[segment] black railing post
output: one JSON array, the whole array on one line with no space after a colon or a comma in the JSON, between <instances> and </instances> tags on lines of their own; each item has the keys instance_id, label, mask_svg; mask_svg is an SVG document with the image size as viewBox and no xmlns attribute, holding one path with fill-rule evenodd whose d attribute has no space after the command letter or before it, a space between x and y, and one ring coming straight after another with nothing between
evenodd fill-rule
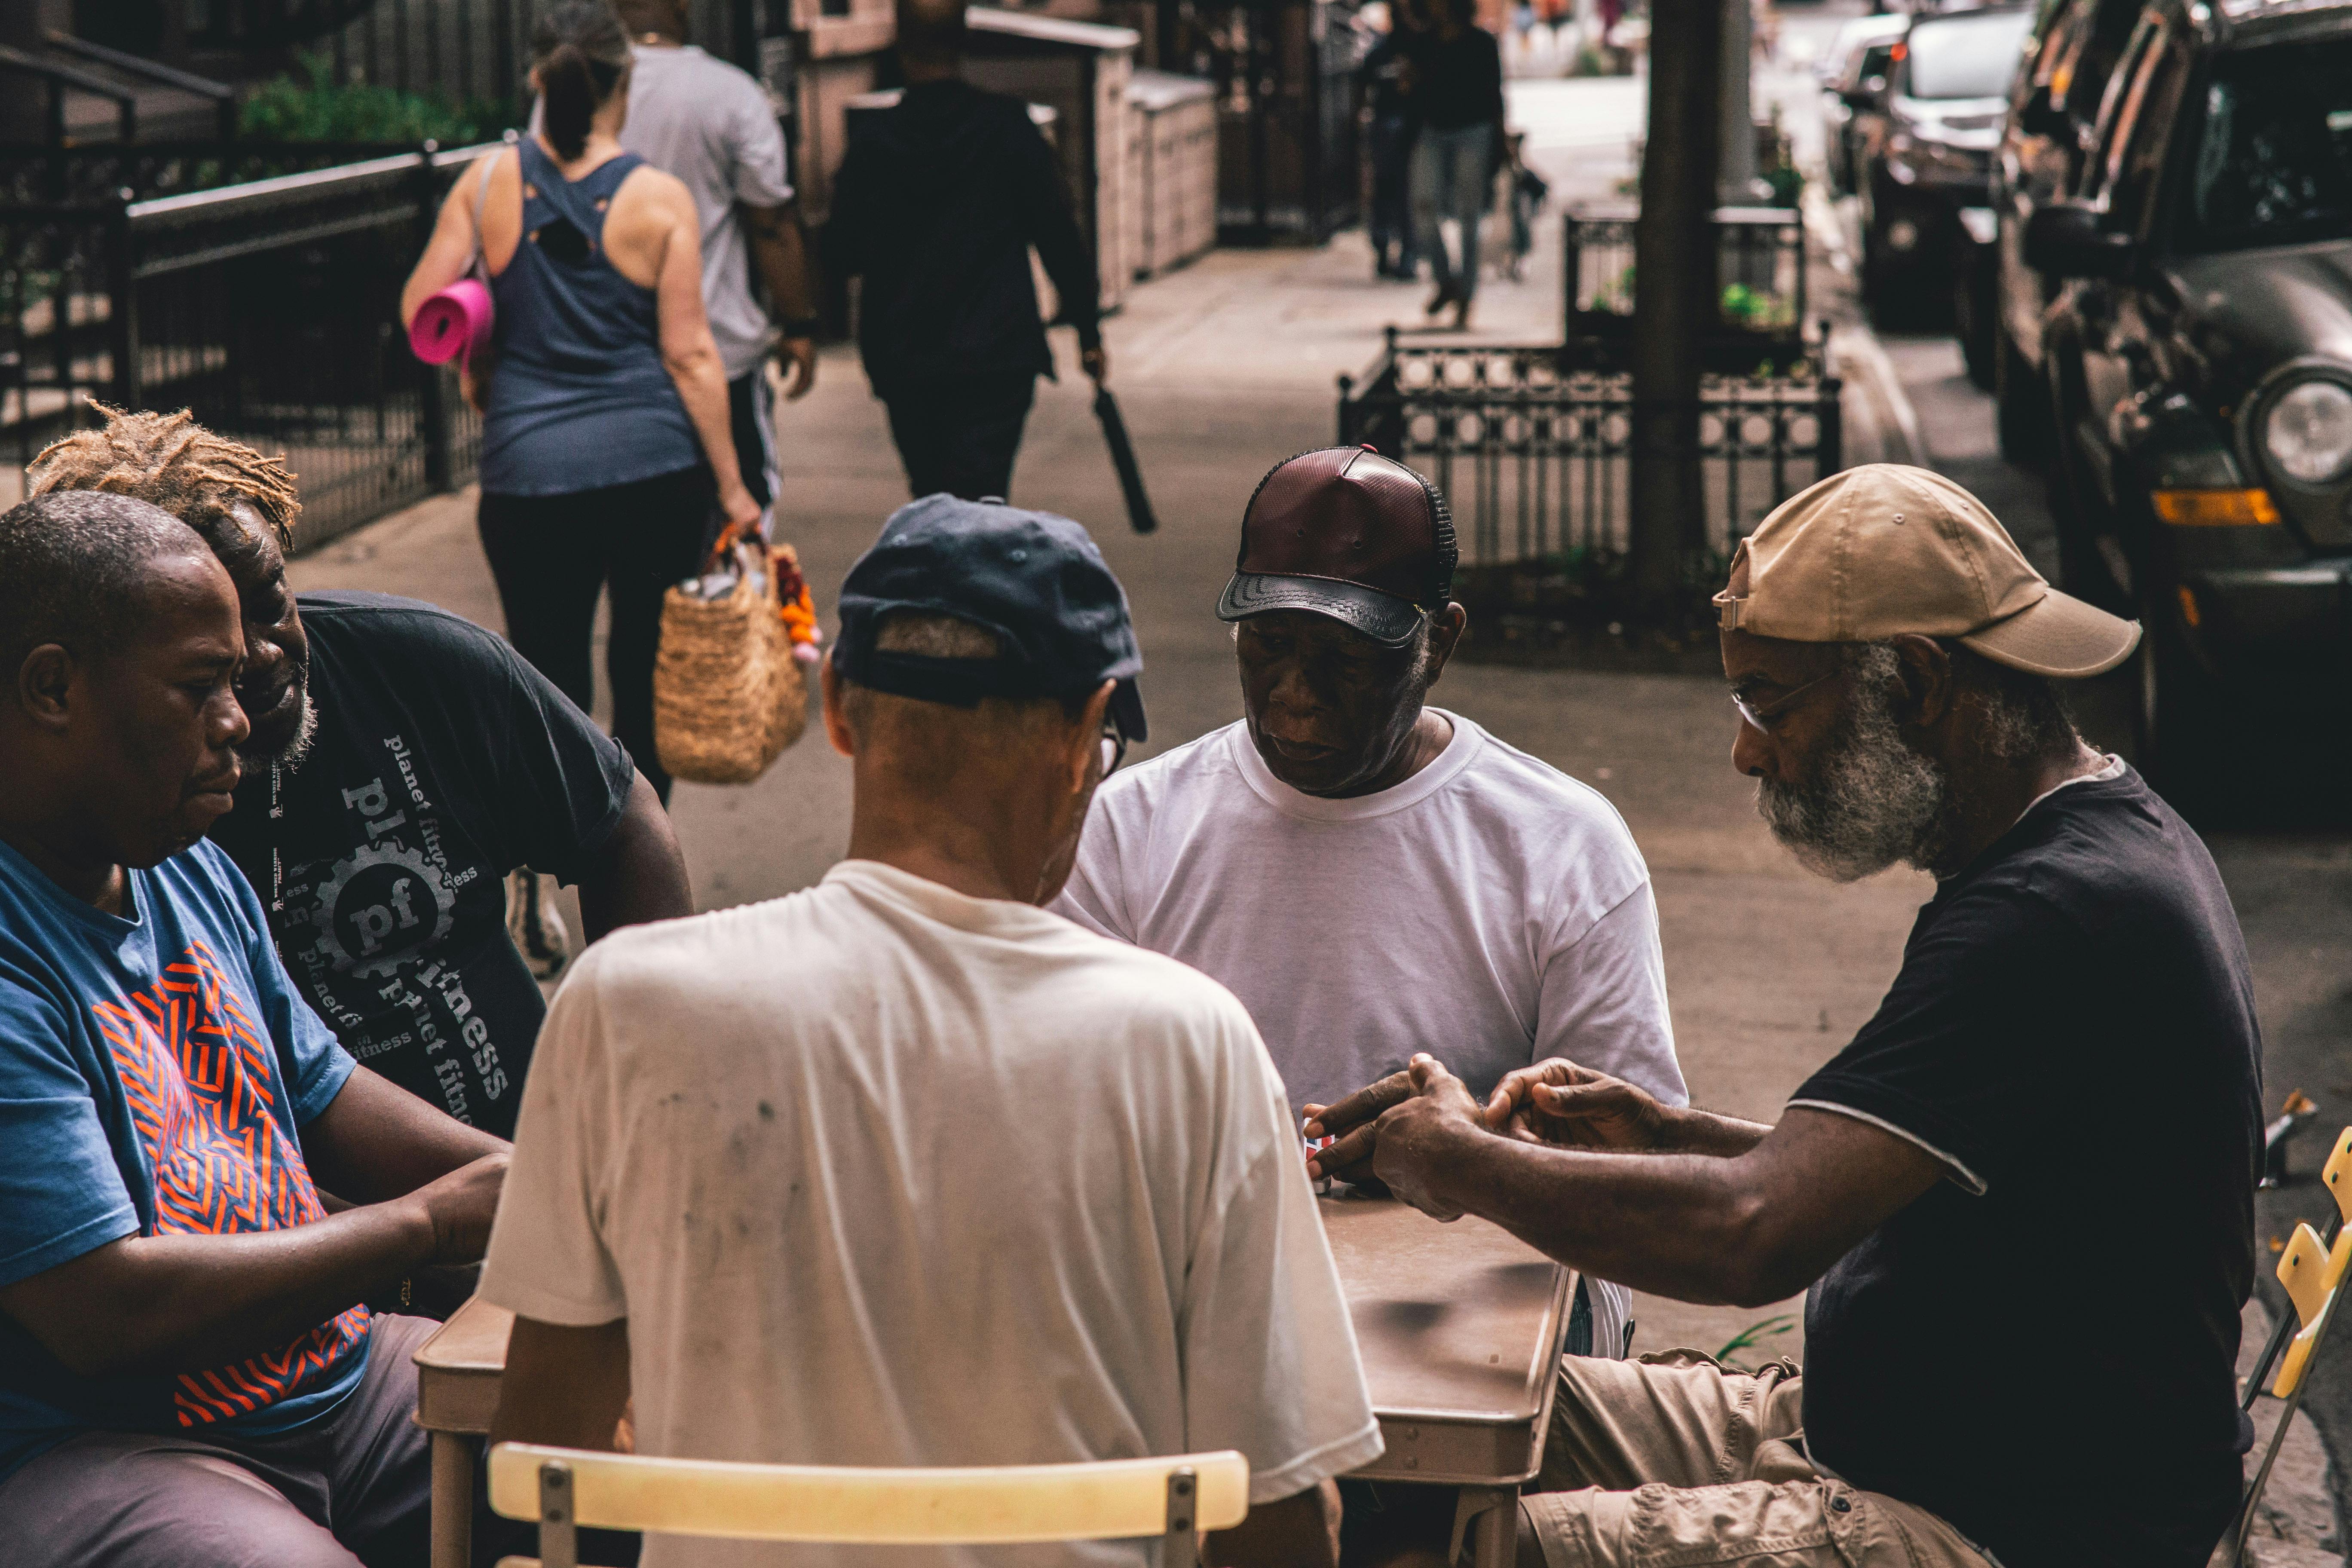
<instances>
[{"instance_id":1,"label":"black railing post","mask_svg":"<svg viewBox=\"0 0 2352 1568\"><path fill-rule=\"evenodd\" d=\"M138 410L142 404L136 279L129 205L134 192L123 186L107 215L107 237L110 395L116 406L127 410ZM58 300L58 326L63 328L69 322L68 299ZM58 353L61 358L70 353L70 340L60 334ZM69 426L73 416L69 405L67 412ZM69 372L68 395L71 397Z\"/></svg>"},{"instance_id":2,"label":"black railing post","mask_svg":"<svg viewBox=\"0 0 2352 1568\"><path fill-rule=\"evenodd\" d=\"M1343 373L1337 379L1339 399L1338 416L1337 444L1342 447L1358 446L1359 438L1354 432L1358 423L1357 412L1352 396L1354 377Z\"/></svg>"},{"instance_id":3,"label":"black railing post","mask_svg":"<svg viewBox=\"0 0 2352 1568\"><path fill-rule=\"evenodd\" d=\"M442 368L410 354L418 379L419 412L426 485L435 494L455 489L452 419ZM427 141L419 149L415 187L416 246L420 251L429 240L437 216L438 184L433 165L436 143Z\"/></svg>"}]
</instances>

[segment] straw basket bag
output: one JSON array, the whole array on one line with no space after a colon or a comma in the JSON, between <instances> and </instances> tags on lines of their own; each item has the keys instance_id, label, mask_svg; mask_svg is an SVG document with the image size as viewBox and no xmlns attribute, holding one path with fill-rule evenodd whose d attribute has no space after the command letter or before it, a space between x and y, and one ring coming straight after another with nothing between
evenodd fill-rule
<instances>
[{"instance_id":1,"label":"straw basket bag","mask_svg":"<svg viewBox=\"0 0 2352 1568\"><path fill-rule=\"evenodd\" d=\"M707 599L686 586L672 586L665 595L654 680L655 739L661 765L677 777L705 784L744 784L757 779L782 752L798 738L806 725L806 664L814 661L818 636L810 595L790 545L763 551L757 541L737 542L731 529L722 536L705 569L706 576L731 572L731 584Z\"/></svg>"}]
</instances>

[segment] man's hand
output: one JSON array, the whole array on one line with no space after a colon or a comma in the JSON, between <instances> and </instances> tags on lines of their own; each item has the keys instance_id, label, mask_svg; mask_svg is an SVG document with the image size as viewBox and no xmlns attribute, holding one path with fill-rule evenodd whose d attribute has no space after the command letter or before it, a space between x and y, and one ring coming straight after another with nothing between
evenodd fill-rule
<instances>
[{"instance_id":1,"label":"man's hand","mask_svg":"<svg viewBox=\"0 0 2352 1568\"><path fill-rule=\"evenodd\" d=\"M405 1200L420 1207L432 1226L433 1242L432 1264L462 1265L478 1262L485 1254L510 1153L501 1152L481 1157L419 1188Z\"/></svg>"},{"instance_id":2,"label":"man's hand","mask_svg":"<svg viewBox=\"0 0 2352 1568\"><path fill-rule=\"evenodd\" d=\"M1487 1128L1522 1142L1553 1146L1618 1152L1654 1152L1667 1148L1665 1108L1646 1091L1627 1082L1556 1058L1508 1073L1496 1087L1483 1114Z\"/></svg>"},{"instance_id":3,"label":"man's hand","mask_svg":"<svg viewBox=\"0 0 2352 1568\"><path fill-rule=\"evenodd\" d=\"M1081 350L1081 366L1098 388L1107 382L1108 372L1107 348L1099 345L1094 348Z\"/></svg>"},{"instance_id":4,"label":"man's hand","mask_svg":"<svg viewBox=\"0 0 2352 1568\"><path fill-rule=\"evenodd\" d=\"M1333 1137L1338 1141L1310 1157L1307 1169L1312 1179L1332 1176L1359 1185L1371 1174L1370 1162L1376 1138L1375 1123L1386 1110L1412 1097L1414 1090L1409 1069L1392 1074L1328 1107L1308 1102L1303 1109L1307 1117L1303 1133L1309 1138Z\"/></svg>"},{"instance_id":5,"label":"man's hand","mask_svg":"<svg viewBox=\"0 0 2352 1568\"><path fill-rule=\"evenodd\" d=\"M1464 1211L1437 1196L1437 1177L1465 1141L1488 1135L1480 1108L1465 1085L1425 1052L1415 1056L1408 1070L1413 1095L1385 1112L1379 1120L1373 1156L1374 1172L1393 1194L1442 1222L1459 1218Z\"/></svg>"},{"instance_id":6,"label":"man's hand","mask_svg":"<svg viewBox=\"0 0 2352 1568\"><path fill-rule=\"evenodd\" d=\"M780 367L786 367L784 395L787 401L797 401L813 390L817 375L816 345L812 338L788 338L781 340L775 349Z\"/></svg>"}]
</instances>

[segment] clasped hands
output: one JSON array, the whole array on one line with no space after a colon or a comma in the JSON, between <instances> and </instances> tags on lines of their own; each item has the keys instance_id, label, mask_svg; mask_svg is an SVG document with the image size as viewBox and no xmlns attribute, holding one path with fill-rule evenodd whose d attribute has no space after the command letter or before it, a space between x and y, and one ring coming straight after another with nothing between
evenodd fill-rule
<instances>
[{"instance_id":1,"label":"clasped hands","mask_svg":"<svg viewBox=\"0 0 2352 1568\"><path fill-rule=\"evenodd\" d=\"M1665 1142L1666 1108L1633 1084L1557 1058L1515 1070L1500 1080L1483 1107L1435 1057L1422 1052L1407 1067L1332 1105L1307 1104L1305 1135L1337 1139L1308 1157L1310 1177L1332 1176L1356 1184L1375 1178L1403 1201L1440 1220L1458 1219L1464 1208L1451 1197L1453 1177L1482 1138L1497 1137L1540 1146L1602 1152L1640 1152L1659 1149Z\"/></svg>"}]
</instances>

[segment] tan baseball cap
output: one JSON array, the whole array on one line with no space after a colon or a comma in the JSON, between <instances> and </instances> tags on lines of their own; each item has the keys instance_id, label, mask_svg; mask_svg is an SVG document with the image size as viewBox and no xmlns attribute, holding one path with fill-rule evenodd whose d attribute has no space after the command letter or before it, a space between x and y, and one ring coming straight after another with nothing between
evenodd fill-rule
<instances>
[{"instance_id":1,"label":"tan baseball cap","mask_svg":"<svg viewBox=\"0 0 2352 1568\"><path fill-rule=\"evenodd\" d=\"M2054 589L2028 563L2000 524L1974 495L1938 473L1907 465L1873 464L1848 469L1816 483L1772 510L1736 549L1727 588L1714 598L1722 628L1804 642L1869 642L1907 634L1955 638L1986 658L2031 673L2066 679L2096 676L2124 662L2139 641L2140 626Z\"/></svg>"}]
</instances>

